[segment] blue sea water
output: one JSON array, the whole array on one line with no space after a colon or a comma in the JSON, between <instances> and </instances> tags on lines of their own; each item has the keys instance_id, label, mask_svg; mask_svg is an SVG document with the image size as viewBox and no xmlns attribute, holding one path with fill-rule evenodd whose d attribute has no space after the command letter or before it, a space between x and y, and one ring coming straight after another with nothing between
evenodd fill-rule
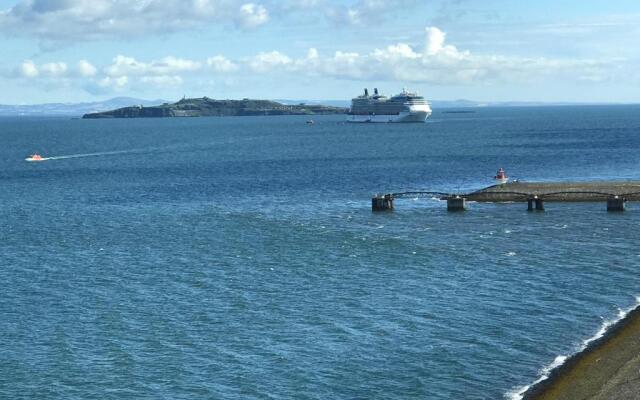
<instances>
[{"instance_id":1,"label":"blue sea water","mask_svg":"<svg viewBox=\"0 0 640 400\"><path fill-rule=\"evenodd\" d=\"M606 213L604 204L548 204L545 213L527 213L525 204L471 204L468 212L450 214L443 203L432 199L398 199L394 213L371 213L370 200L373 193L414 189L461 191L488 186L498 166L522 180L640 179L640 106L485 108L469 114L436 113L426 124L370 125L345 124L340 116L317 117L313 126L300 117L98 120L0 118L0 398L77 399L501 399L535 380L558 355L573 353L622 309L633 306L640 291L640 250L639 243L640 205L630 204L626 213ZM74 156L27 164L23 158L35 151L47 156Z\"/></svg>"}]
</instances>

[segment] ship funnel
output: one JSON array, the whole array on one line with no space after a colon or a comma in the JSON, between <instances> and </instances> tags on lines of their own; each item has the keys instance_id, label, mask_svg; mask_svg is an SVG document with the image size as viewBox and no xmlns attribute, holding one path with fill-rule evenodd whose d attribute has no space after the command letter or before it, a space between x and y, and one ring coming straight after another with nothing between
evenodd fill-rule
<instances>
[{"instance_id":1,"label":"ship funnel","mask_svg":"<svg viewBox=\"0 0 640 400\"><path fill-rule=\"evenodd\" d=\"M374 94L377 95L378 95L378 89L376 88L374 88Z\"/></svg>"},{"instance_id":2,"label":"ship funnel","mask_svg":"<svg viewBox=\"0 0 640 400\"><path fill-rule=\"evenodd\" d=\"M367 96L368 96L368 90L366 87L364 90L364 95Z\"/></svg>"}]
</instances>

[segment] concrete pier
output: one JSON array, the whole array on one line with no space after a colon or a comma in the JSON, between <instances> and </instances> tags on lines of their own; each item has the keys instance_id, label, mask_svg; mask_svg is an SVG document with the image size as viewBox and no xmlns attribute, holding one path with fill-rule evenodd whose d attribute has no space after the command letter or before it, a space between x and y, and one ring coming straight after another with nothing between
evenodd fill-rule
<instances>
[{"instance_id":1,"label":"concrete pier","mask_svg":"<svg viewBox=\"0 0 640 400\"><path fill-rule=\"evenodd\" d=\"M459 211L464 211L466 207L466 200L464 197L456 196L447 199L447 210L452 212Z\"/></svg>"},{"instance_id":2,"label":"concrete pier","mask_svg":"<svg viewBox=\"0 0 640 400\"><path fill-rule=\"evenodd\" d=\"M624 211L625 209L625 198L620 196L615 195L617 196L612 196L607 199L607 211L615 212L616 211Z\"/></svg>"},{"instance_id":3,"label":"concrete pier","mask_svg":"<svg viewBox=\"0 0 640 400\"><path fill-rule=\"evenodd\" d=\"M388 211L393 210L394 206L394 197L388 194L383 196L377 195L372 198L372 211Z\"/></svg>"},{"instance_id":4,"label":"concrete pier","mask_svg":"<svg viewBox=\"0 0 640 400\"><path fill-rule=\"evenodd\" d=\"M529 197L527 200L527 211L544 211L544 200L543 200L537 196L532 196L534 197Z\"/></svg>"},{"instance_id":5,"label":"concrete pier","mask_svg":"<svg viewBox=\"0 0 640 400\"><path fill-rule=\"evenodd\" d=\"M527 198L527 210L530 211L535 211L533 210L540 211L544 211L544 201L537 196L535 196Z\"/></svg>"},{"instance_id":6,"label":"concrete pier","mask_svg":"<svg viewBox=\"0 0 640 400\"><path fill-rule=\"evenodd\" d=\"M382 211L394 209L394 199L415 197L436 198L447 201L447 210L452 211L465 210L467 201L500 203L509 202L527 202L527 211L545 211L545 203L560 202L607 202L607 211L624 211L626 201L640 201L640 181L597 181L593 182L512 182L491 186L464 194L453 194L435 191L422 190L391 193L384 195L376 195L372 200L372 211Z\"/></svg>"},{"instance_id":7,"label":"concrete pier","mask_svg":"<svg viewBox=\"0 0 640 400\"><path fill-rule=\"evenodd\" d=\"M617 196L623 197L628 201L640 201L640 182L634 181L603 181L599 182L512 182L488 187L464 195L468 201L485 202L524 202L536 197L546 203L553 202L606 202L610 197ZM531 205L535 207L535 202Z\"/></svg>"}]
</instances>

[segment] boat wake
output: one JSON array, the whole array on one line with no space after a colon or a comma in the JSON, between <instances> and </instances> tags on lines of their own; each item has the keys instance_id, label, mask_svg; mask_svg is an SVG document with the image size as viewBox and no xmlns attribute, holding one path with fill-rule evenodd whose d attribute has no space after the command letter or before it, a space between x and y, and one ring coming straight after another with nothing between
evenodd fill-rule
<instances>
[{"instance_id":1,"label":"boat wake","mask_svg":"<svg viewBox=\"0 0 640 400\"><path fill-rule=\"evenodd\" d=\"M551 363L540 370L538 379L531 384L510 391L505 394L505 399L512 400L522 400L526 392L532 387L548 379L552 371L561 366L571 357L584 351L588 348L591 343L603 337L610 328L618 323L622 320L632 311L639 307L640 307L640 295L635 298L636 301L634 305L624 310L620 308L616 318L605 320L599 329L596 334L585 340L581 343L576 352L570 355L559 355Z\"/></svg>"},{"instance_id":2,"label":"boat wake","mask_svg":"<svg viewBox=\"0 0 640 400\"><path fill-rule=\"evenodd\" d=\"M67 155L44 157L41 158L37 161L42 161L57 160L78 158L102 156L121 154L128 154L142 151L140 150L123 150L121 151L98 152L92 153L87 153Z\"/></svg>"},{"instance_id":3,"label":"boat wake","mask_svg":"<svg viewBox=\"0 0 640 400\"><path fill-rule=\"evenodd\" d=\"M159 147L140 148L136 149L85 153L66 155L44 157L36 153L26 158L25 161L30 162L36 162L68 159L103 156L131 154L160 153L190 151L206 149L222 145L237 143L240 140L252 140L255 138L246 138L244 139L237 139L225 141L214 141L198 145L192 144L182 144Z\"/></svg>"}]
</instances>

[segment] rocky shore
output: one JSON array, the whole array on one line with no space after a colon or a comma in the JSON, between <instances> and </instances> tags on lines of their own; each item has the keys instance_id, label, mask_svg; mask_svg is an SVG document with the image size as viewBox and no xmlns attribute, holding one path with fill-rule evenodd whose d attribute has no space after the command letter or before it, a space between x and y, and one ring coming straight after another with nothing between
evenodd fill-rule
<instances>
[{"instance_id":1,"label":"rocky shore","mask_svg":"<svg viewBox=\"0 0 640 400\"><path fill-rule=\"evenodd\" d=\"M565 363L551 372L549 378L533 386L523 394L523 400L635 400L640 399L640 307L636 307L621 320L606 331L602 337L590 343L585 350L567 359Z\"/></svg>"}]
</instances>

